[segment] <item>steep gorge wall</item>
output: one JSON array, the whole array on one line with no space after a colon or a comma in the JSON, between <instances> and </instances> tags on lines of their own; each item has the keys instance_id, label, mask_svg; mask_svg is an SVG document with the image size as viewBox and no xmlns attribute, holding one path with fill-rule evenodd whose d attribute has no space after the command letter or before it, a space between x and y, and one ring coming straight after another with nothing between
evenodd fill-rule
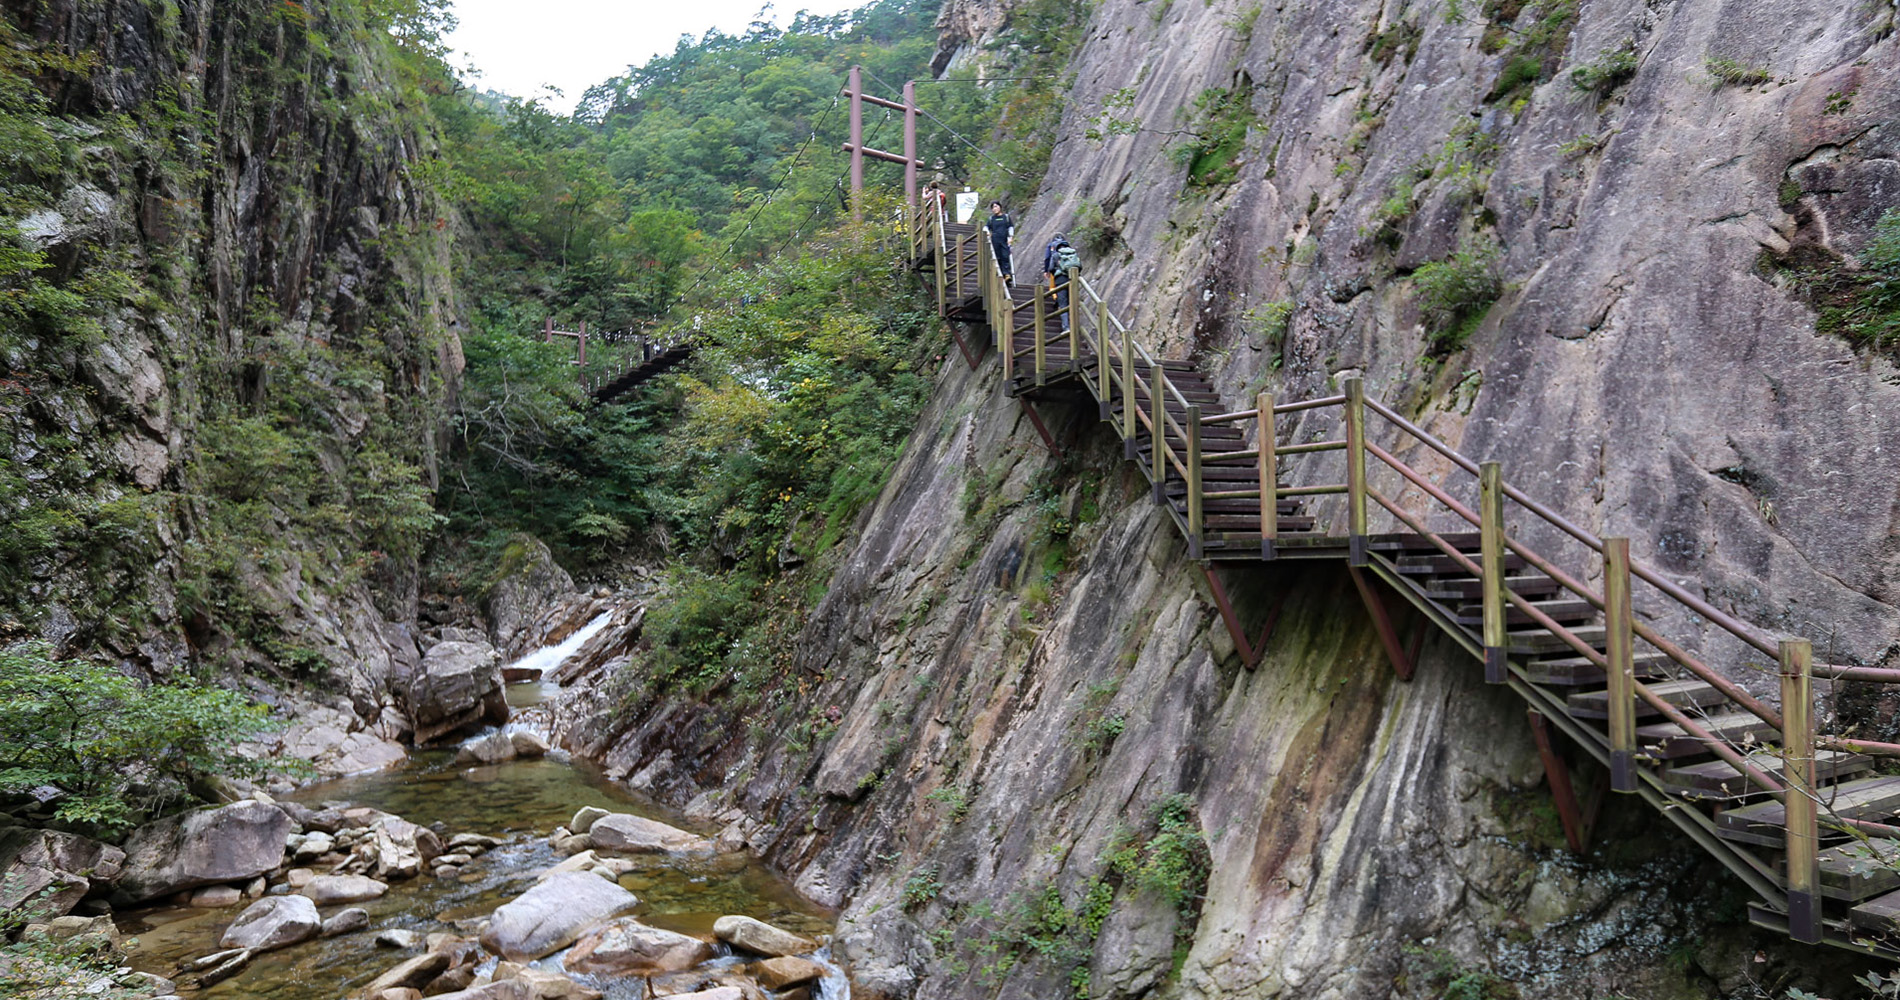
<instances>
[{"instance_id":1,"label":"steep gorge wall","mask_svg":"<svg viewBox=\"0 0 1900 1000\"><path fill-rule=\"evenodd\" d=\"M1177 538L1090 416L1047 408L1065 457L1050 456L990 367L972 374L953 355L905 456L801 635L777 714L738 711L721 695L668 697L615 659L557 713L566 742L630 783L744 839L843 912L837 944L863 996L1252 996L1440 996L1456 981L1473 995L1703 997L1845 974L1852 961L1755 934L1740 923L1741 888L1653 815L1615 798L1589 858L1563 852L1519 703L1480 684L1467 656L1428 639L1414 682L1394 680L1350 587L1331 568L1257 567L1227 577L1254 629L1280 605L1279 623L1257 670L1242 666ZM1339 375L1363 373L1375 393L1588 526L1633 536L1639 552L1761 627L1812 634L1829 660L1892 662L1896 460L1882 444L1897 389L1891 360L1824 333L1776 263L1807 246L1825 260L1861 250L1891 193L1895 49L1888 6L1585 3L1527 55L1516 41L1552 12L1534 5L1420 4L1108 3L1092 8L1073 65L1076 84L1041 196L1021 221L1028 246L1099 211L1121 238L1088 271L1169 355L1199 357L1235 399L1266 386L1286 396L1322 394ZM1499 244L1503 293L1461 344L1431 346L1411 273L1488 239ZM1209 87L1248 92L1252 114L1230 183L1195 185L1166 133ZM1183 802L1208 846L1205 887L1181 908L1115 856L1158 842L1157 812ZM951 2L942 64L976 64L1010 5ZM1567 72L1628 38L1639 55L1632 79L1600 95L1580 92ZM1095 145L1081 136L1104 96L1130 86L1146 130ZM1773 68L1765 84L1714 88L1704 66L1711 54ZM1514 58L1535 58L1538 81L1485 100ZM1764 680L1711 636L1700 647L1752 685ZM1258 305L1294 302L1285 333L1266 338ZM1402 213L1380 212L1408 178L1414 187Z\"/></svg>"},{"instance_id":2,"label":"steep gorge wall","mask_svg":"<svg viewBox=\"0 0 1900 1000\"><path fill-rule=\"evenodd\" d=\"M0 4L9 45L5 209L9 245L45 256L42 269L8 273L10 302L28 301L0 337L8 377L0 385L0 427L10 469L0 480L9 522L0 621L74 650L115 652L129 668L160 676L195 664L232 667L326 701L350 703L362 720L376 721L388 699L386 677L416 660L416 549L425 526L444 414L462 365L449 286L445 214L417 175L433 145L401 47L375 5L117 0L56 0Z\"/></svg>"}]
</instances>

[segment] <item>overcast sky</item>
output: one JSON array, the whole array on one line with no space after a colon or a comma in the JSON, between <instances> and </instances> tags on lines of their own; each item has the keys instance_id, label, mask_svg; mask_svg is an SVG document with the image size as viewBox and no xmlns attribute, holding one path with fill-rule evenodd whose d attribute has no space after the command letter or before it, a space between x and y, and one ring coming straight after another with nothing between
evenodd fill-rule
<instances>
[{"instance_id":1,"label":"overcast sky","mask_svg":"<svg viewBox=\"0 0 1900 1000\"><path fill-rule=\"evenodd\" d=\"M682 33L698 38L713 26L735 35L754 19L765 0L453 0L459 27L448 39L457 67L472 64L480 74L473 84L521 97L538 96L547 83L559 88L565 95L551 104L569 112L587 88L660 54L671 53ZM826 16L863 5L865 0L797 0L775 4L769 18L783 27L799 9Z\"/></svg>"}]
</instances>

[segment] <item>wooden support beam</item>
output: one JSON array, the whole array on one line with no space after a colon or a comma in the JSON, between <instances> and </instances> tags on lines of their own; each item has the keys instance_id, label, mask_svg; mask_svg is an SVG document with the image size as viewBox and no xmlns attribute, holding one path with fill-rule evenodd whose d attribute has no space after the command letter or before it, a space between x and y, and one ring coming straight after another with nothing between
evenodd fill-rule
<instances>
[{"instance_id":1,"label":"wooden support beam","mask_svg":"<svg viewBox=\"0 0 1900 1000\"><path fill-rule=\"evenodd\" d=\"M1620 537L1603 539L1607 677L1608 734L1610 742L1611 789L1620 793L1633 793L1637 791L1634 757L1636 748L1635 727L1635 682L1633 666L1633 644L1629 539Z\"/></svg>"},{"instance_id":2,"label":"wooden support beam","mask_svg":"<svg viewBox=\"0 0 1900 1000\"><path fill-rule=\"evenodd\" d=\"M1131 332L1124 329L1121 336L1123 425L1124 458L1132 460L1138 456L1137 436L1137 410L1138 402L1134 391L1135 369Z\"/></svg>"},{"instance_id":3,"label":"wooden support beam","mask_svg":"<svg viewBox=\"0 0 1900 1000\"><path fill-rule=\"evenodd\" d=\"M1197 403L1186 407L1186 471L1188 536L1189 558L1199 560L1203 555L1203 523L1202 439L1201 408Z\"/></svg>"},{"instance_id":4,"label":"wooden support beam","mask_svg":"<svg viewBox=\"0 0 1900 1000\"><path fill-rule=\"evenodd\" d=\"M1480 499L1482 614L1482 640L1485 652L1484 665L1486 683L1503 684L1508 678L1508 655L1505 612L1506 601L1504 573L1505 545L1502 518L1503 495L1500 464L1488 461L1480 466Z\"/></svg>"},{"instance_id":5,"label":"wooden support beam","mask_svg":"<svg viewBox=\"0 0 1900 1000\"><path fill-rule=\"evenodd\" d=\"M1601 796L1593 796L1594 806L1587 812L1577 798L1568 766L1556 747L1550 728L1543 715L1532 708L1527 715L1569 848L1574 854L1583 855L1587 850L1601 801Z\"/></svg>"},{"instance_id":6,"label":"wooden support beam","mask_svg":"<svg viewBox=\"0 0 1900 1000\"><path fill-rule=\"evenodd\" d=\"M1277 536L1278 520L1276 432L1272 394L1263 392L1256 396L1257 424L1257 461L1261 530L1261 558L1266 561L1276 558L1274 542Z\"/></svg>"},{"instance_id":7,"label":"wooden support beam","mask_svg":"<svg viewBox=\"0 0 1900 1000\"><path fill-rule=\"evenodd\" d=\"M1347 569L1366 607L1385 652L1401 681L1411 681L1416 666L1400 640L1386 607L1360 568L1349 563Z\"/></svg>"},{"instance_id":8,"label":"wooden support beam","mask_svg":"<svg viewBox=\"0 0 1900 1000\"><path fill-rule=\"evenodd\" d=\"M1149 388L1151 399L1151 415L1152 489L1155 502L1166 502L1165 485L1167 479L1164 389L1165 368L1158 360L1149 365Z\"/></svg>"},{"instance_id":9,"label":"wooden support beam","mask_svg":"<svg viewBox=\"0 0 1900 1000\"><path fill-rule=\"evenodd\" d=\"M1790 937L1802 943L1819 943L1823 937L1818 858L1819 841L1811 681L1812 665L1811 643L1804 639L1781 640L1779 650L1782 705L1785 800L1784 804L1786 879Z\"/></svg>"},{"instance_id":10,"label":"wooden support beam","mask_svg":"<svg viewBox=\"0 0 1900 1000\"><path fill-rule=\"evenodd\" d=\"M1368 566L1366 539L1368 530L1366 484L1364 380L1356 377L1346 379L1343 386L1345 395L1344 412L1347 463L1349 562L1352 566Z\"/></svg>"}]
</instances>

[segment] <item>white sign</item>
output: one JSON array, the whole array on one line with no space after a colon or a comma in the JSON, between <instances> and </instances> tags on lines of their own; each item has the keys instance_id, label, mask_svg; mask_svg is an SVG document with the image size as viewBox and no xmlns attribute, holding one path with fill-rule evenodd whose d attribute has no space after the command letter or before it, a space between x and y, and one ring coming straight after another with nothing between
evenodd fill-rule
<instances>
[{"instance_id":1,"label":"white sign","mask_svg":"<svg viewBox=\"0 0 1900 1000\"><path fill-rule=\"evenodd\" d=\"M975 214L978 206L979 196L976 192L970 191L956 193L956 219L959 224L968 224Z\"/></svg>"}]
</instances>

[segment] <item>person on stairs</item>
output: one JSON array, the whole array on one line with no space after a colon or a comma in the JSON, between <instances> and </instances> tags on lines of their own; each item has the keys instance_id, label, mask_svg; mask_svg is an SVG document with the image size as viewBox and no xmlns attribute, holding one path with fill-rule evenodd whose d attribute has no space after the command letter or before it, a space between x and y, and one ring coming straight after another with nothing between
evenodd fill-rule
<instances>
[{"instance_id":1,"label":"person on stairs","mask_svg":"<svg viewBox=\"0 0 1900 1000\"><path fill-rule=\"evenodd\" d=\"M1064 234L1058 232L1046 247L1043 263L1043 269L1049 288L1054 295L1055 307L1061 315L1061 329L1066 333L1070 328L1070 315L1067 309L1070 299L1070 287L1071 275L1080 269L1079 253L1069 244Z\"/></svg>"},{"instance_id":2,"label":"person on stairs","mask_svg":"<svg viewBox=\"0 0 1900 1000\"><path fill-rule=\"evenodd\" d=\"M1013 220L1004 211L1003 204L999 201L991 201L990 206L990 216L985 220L984 225L989 234L995 258L1006 284L1013 280L1013 273L1010 248L1013 241Z\"/></svg>"}]
</instances>

